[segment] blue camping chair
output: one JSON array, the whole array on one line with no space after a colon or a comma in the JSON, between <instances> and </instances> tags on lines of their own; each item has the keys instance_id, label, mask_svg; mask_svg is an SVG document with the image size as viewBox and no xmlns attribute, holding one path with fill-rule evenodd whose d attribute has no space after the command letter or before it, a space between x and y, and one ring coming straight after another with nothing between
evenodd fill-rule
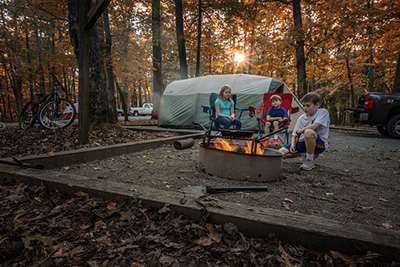
<instances>
[{"instance_id":1,"label":"blue camping chair","mask_svg":"<svg viewBox=\"0 0 400 267\"><path fill-rule=\"evenodd\" d=\"M201 106L204 113L209 113L210 124L209 128L210 130L212 129L219 130L220 126L214 121L218 118L217 117L215 106L215 102L218 98L218 94L216 93L210 93L209 98L209 106ZM240 111L240 115L236 118L240 119L242 115L243 111L246 111L250 109L244 109L236 107L236 98L237 98L235 94L232 94L231 96L234 103L234 107L235 111Z\"/></svg>"}]
</instances>

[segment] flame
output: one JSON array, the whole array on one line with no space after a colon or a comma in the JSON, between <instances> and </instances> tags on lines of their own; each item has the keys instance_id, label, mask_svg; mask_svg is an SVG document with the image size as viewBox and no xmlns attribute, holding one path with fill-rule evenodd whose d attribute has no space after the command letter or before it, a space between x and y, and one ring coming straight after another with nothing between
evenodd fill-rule
<instances>
[{"instance_id":1,"label":"flame","mask_svg":"<svg viewBox=\"0 0 400 267\"><path fill-rule=\"evenodd\" d=\"M234 151L236 150L238 146L234 144L230 144L229 142L224 139L220 138L216 139L216 140L214 144L214 147L220 150L230 151Z\"/></svg>"},{"instance_id":2,"label":"flame","mask_svg":"<svg viewBox=\"0 0 400 267\"><path fill-rule=\"evenodd\" d=\"M213 144L211 145L215 148L221 150L234 152L238 152L239 149L242 149L243 153L250 154L252 154L252 143L251 141L247 141L245 146L243 148L236 144L229 143L228 141L222 138L217 138ZM262 155L264 151L264 147L260 144L258 142L256 152L257 155Z\"/></svg>"}]
</instances>

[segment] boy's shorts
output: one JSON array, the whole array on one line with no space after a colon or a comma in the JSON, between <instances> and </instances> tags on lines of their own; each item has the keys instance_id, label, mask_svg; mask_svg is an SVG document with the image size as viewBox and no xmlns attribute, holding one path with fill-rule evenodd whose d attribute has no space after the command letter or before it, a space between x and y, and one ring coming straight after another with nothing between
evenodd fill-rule
<instances>
[{"instance_id":1,"label":"boy's shorts","mask_svg":"<svg viewBox=\"0 0 400 267\"><path fill-rule=\"evenodd\" d=\"M316 145L314 150L314 154L318 154L324 152L325 150L325 144L322 139L318 136L317 135ZM297 153L306 153L306 146L304 141L301 141L296 143L296 149ZM285 146L283 147L290 151L291 144L289 144Z\"/></svg>"}]
</instances>

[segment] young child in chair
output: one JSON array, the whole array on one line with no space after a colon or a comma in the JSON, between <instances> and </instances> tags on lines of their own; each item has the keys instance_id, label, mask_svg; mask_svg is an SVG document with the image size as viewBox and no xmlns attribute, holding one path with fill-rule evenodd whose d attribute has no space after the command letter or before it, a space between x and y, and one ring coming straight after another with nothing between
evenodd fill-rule
<instances>
[{"instance_id":1,"label":"young child in chair","mask_svg":"<svg viewBox=\"0 0 400 267\"><path fill-rule=\"evenodd\" d=\"M278 95L273 95L270 97L270 101L272 105L273 106L268 109L267 116L267 123L266 121L264 132L265 130L265 135L269 135L271 127L272 125L275 132L279 130L279 123L285 118L287 118L286 108L281 107L282 100L280 96ZM273 137L273 144L277 146L280 146L277 133ZM263 141L263 145L266 146L269 144L270 140Z\"/></svg>"},{"instance_id":2,"label":"young child in chair","mask_svg":"<svg viewBox=\"0 0 400 267\"><path fill-rule=\"evenodd\" d=\"M291 144L286 145L279 150L283 155L283 157L293 157L298 156L302 153L307 153L303 164L301 164L300 169L307 170L311 170L315 168L314 155L318 156L318 154L322 153L328 146L329 127L330 121L328 110L320 108L320 95L314 92L312 92L307 94L300 100L303 105L303 107L305 114L301 115L297 121L293 130Z\"/></svg>"},{"instance_id":3,"label":"young child in chair","mask_svg":"<svg viewBox=\"0 0 400 267\"><path fill-rule=\"evenodd\" d=\"M230 125L235 125L235 130L240 130L242 125L241 121L240 120L235 118L234 107L234 103L231 97L231 87L228 85L223 85L219 93L218 99L215 102L215 106L217 117L215 121L215 123L219 125L224 129L229 129Z\"/></svg>"}]
</instances>

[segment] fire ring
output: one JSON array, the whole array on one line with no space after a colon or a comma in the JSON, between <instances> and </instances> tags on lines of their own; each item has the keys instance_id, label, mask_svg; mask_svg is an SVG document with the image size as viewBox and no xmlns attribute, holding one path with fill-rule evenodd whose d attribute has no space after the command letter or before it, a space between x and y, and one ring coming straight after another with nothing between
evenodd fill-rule
<instances>
[{"instance_id":1,"label":"fire ring","mask_svg":"<svg viewBox=\"0 0 400 267\"><path fill-rule=\"evenodd\" d=\"M243 148L238 150L241 152L222 150L214 147L212 142L209 139L208 142L203 142L199 147L198 167L204 172L211 175L237 180L251 181L256 182L269 182L278 180L281 173L282 161L282 154L276 150L267 148L258 154L252 153L245 153ZM253 142L248 142L248 145L253 147L254 143L254 139Z\"/></svg>"}]
</instances>

